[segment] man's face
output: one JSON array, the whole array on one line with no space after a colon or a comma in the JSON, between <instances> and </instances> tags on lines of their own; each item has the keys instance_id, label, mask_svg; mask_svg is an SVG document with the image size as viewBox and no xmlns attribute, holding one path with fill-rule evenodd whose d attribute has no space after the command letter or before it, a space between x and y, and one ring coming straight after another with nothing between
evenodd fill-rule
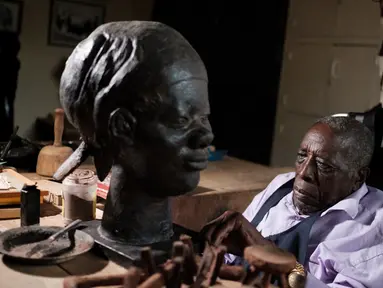
<instances>
[{"instance_id":1,"label":"man's face","mask_svg":"<svg viewBox=\"0 0 383 288\"><path fill-rule=\"evenodd\" d=\"M298 153L296 163L296 176L293 191L293 200L294 204L301 214L308 214L328 208L338 202L352 193L355 185L356 178L355 174L348 169L347 162L344 156L346 147L342 147L338 143L337 138L326 124L317 124L308 131L302 141Z\"/></svg>"},{"instance_id":2,"label":"man's face","mask_svg":"<svg viewBox=\"0 0 383 288\"><path fill-rule=\"evenodd\" d=\"M192 190L198 185L200 177L200 171L207 167L208 152L207 148L213 140L213 136L208 118L210 111L208 95L207 81L196 78L189 78L159 88L157 92L161 97L163 102L157 112L156 116L149 120L138 120L134 142L135 152L139 160L136 171L141 179L146 180L144 184L148 187L147 191L161 197L166 196L173 196L183 194Z\"/></svg>"}]
</instances>

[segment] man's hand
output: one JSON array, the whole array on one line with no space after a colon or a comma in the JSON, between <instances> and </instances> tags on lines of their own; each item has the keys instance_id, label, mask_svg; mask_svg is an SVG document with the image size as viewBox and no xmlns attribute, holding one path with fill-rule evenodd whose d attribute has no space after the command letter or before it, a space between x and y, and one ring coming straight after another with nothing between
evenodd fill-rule
<instances>
[{"instance_id":1,"label":"man's hand","mask_svg":"<svg viewBox=\"0 0 383 288\"><path fill-rule=\"evenodd\" d=\"M218 247L219 245L223 245L227 247L227 252L235 255L242 256L245 248L252 245L256 244L260 245L271 244L271 242L265 239L248 220L245 219L239 212L227 211L221 215L221 216L207 224L201 231L201 236L211 245Z\"/></svg>"}]
</instances>

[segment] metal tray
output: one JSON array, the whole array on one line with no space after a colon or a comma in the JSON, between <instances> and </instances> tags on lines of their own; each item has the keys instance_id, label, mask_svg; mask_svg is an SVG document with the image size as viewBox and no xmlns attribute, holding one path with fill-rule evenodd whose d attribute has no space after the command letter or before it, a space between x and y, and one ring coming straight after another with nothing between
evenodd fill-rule
<instances>
[{"instance_id":1,"label":"metal tray","mask_svg":"<svg viewBox=\"0 0 383 288\"><path fill-rule=\"evenodd\" d=\"M29 258L24 255L25 249L30 249L40 241L44 240L62 228L63 227L47 226L28 226L8 230L0 234L0 252L12 260L28 264L55 264L64 262L72 259L91 250L94 244L94 238L80 230L73 231L72 236L74 236L69 238L67 234L55 242L52 246L56 252L48 256L40 258Z\"/></svg>"}]
</instances>

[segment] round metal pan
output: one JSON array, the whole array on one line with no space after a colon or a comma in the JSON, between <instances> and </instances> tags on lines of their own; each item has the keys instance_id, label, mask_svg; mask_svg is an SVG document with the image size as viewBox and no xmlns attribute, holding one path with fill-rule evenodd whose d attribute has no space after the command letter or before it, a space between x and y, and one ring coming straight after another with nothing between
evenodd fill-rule
<instances>
[{"instance_id":1,"label":"round metal pan","mask_svg":"<svg viewBox=\"0 0 383 288\"><path fill-rule=\"evenodd\" d=\"M0 234L0 252L14 261L21 262L27 264L55 264L64 262L72 259L91 250L94 244L94 239L86 233L80 230L73 230L72 237L68 237L68 233L56 241L49 245L49 249L53 248L52 250L57 252L41 258L26 257L25 253L39 242L45 240L62 228L63 227L45 226L28 226L8 230Z\"/></svg>"}]
</instances>

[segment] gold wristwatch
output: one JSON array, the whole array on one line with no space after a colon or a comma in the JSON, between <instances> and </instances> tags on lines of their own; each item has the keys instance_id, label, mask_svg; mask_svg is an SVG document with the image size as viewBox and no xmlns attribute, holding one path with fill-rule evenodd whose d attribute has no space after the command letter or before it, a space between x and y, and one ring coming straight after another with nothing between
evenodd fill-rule
<instances>
[{"instance_id":1,"label":"gold wristwatch","mask_svg":"<svg viewBox=\"0 0 383 288\"><path fill-rule=\"evenodd\" d=\"M295 267L288 275L288 284L290 288L303 288L305 287L306 277L306 273L304 268L301 264L297 262Z\"/></svg>"}]
</instances>

